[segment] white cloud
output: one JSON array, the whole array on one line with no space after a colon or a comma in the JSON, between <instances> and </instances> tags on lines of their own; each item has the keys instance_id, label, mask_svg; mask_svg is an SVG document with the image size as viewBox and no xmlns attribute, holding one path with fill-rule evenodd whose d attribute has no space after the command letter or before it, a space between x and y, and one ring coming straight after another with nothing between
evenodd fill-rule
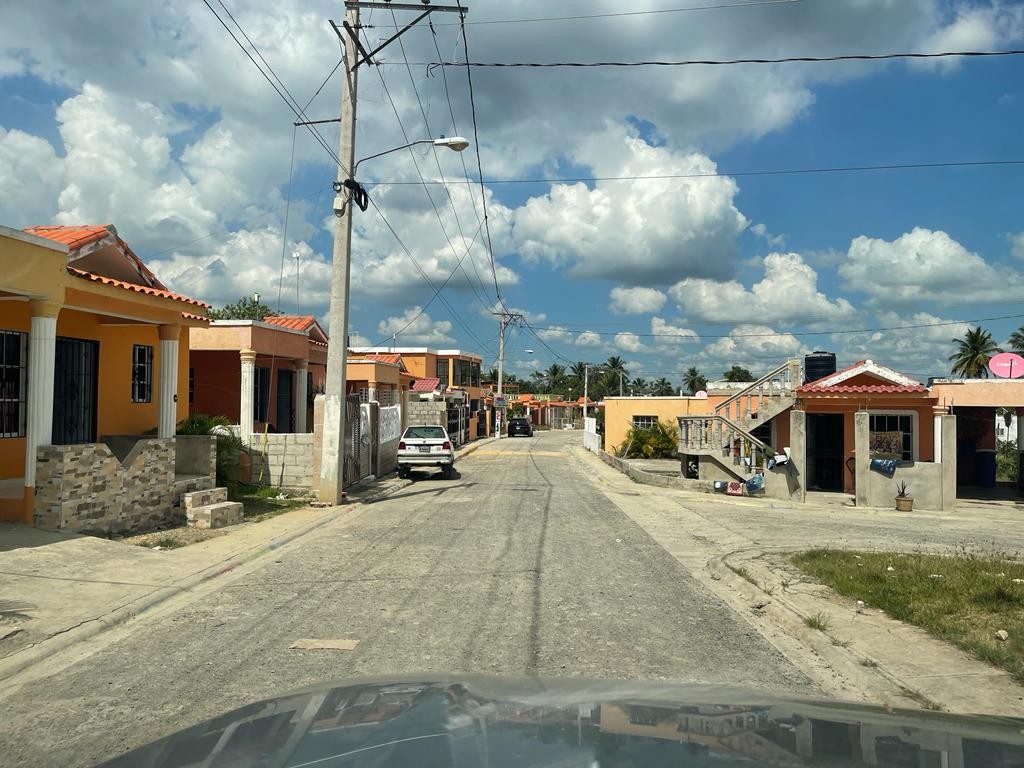
<instances>
[{"instance_id":1,"label":"white cloud","mask_svg":"<svg viewBox=\"0 0 1024 768\"><path fill-rule=\"evenodd\" d=\"M733 202L739 188L730 177L711 177L599 182L591 189L584 183L553 185L548 194L530 199L515 212L515 237L524 258L567 267L571 277L617 280L632 286L670 282L689 275L721 277L731 273L736 250L735 239L748 224ZM610 125L604 133L583 138L571 155L575 161L591 167L598 176L660 175L665 174L714 174L717 165L706 156L696 153L683 153L648 145L623 125Z\"/></svg>"},{"instance_id":2,"label":"white cloud","mask_svg":"<svg viewBox=\"0 0 1024 768\"><path fill-rule=\"evenodd\" d=\"M770 247L779 248L785 245L786 239L786 235L773 235L768 231L767 226L763 223L757 223L750 228L751 232L757 237L765 241Z\"/></svg>"},{"instance_id":3,"label":"white cloud","mask_svg":"<svg viewBox=\"0 0 1024 768\"><path fill-rule=\"evenodd\" d=\"M21 228L38 224L50 223L56 211L56 199L62 186L64 171L63 162L49 143L43 139L19 130L6 131L0 126L0 221L6 225Z\"/></svg>"},{"instance_id":4,"label":"white cloud","mask_svg":"<svg viewBox=\"0 0 1024 768\"><path fill-rule=\"evenodd\" d=\"M929 376L948 375L950 368L948 357L954 350L953 339L961 336L970 328L969 324L950 320L925 312L902 315L895 312L881 312L875 317L876 327L898 329L885 331L871 331L860 334L849 334L831 337L842 360L872 359L923 381Z\"/></svg>"},{"instance_id":5,"label":"white cloud","mask_svg":"<svg viewBox=\"0 0 1024 768\"><path fill-rule=\"evenodd\" d=\"M448 321L435 321L418 306L409 309L401 316L390 316L378 324L378 332L383 337L388 337L398 333L400 345L408 343L430 345L446 344L456 341L451 335L453 324Z\"/></svg>"},{"instance_id":6,"label":"white cloud","mask_svg":"<svg viewBox=\"0 0 1024 768\"><path fill-rule=\"evenodd\" d=\"M637 353L650 351L646 344L645 346L637 334L630 332L620 332L614 338L614 343L615 347L626 352Z\"/></svg>"},{"instance_id":7,"label":"white cloud","mask_svg":"<svg viewBox=\"0 0 1024 768\"><path fill-rule=\"evenodd\" d=\"M657 346L676 346L682 344L698 342L700 337L694 330L673 325L659 317L653 317L651 321L651 332L655 338L653 343Z\"/></svg>"},{"instance_id":8,"label":"white cloud","mask_svg":"<svg viewBox=\"0 0 1024 768\"><path fill-rule=\"evenodd\" d=\"M738 281L720 282L704 279L686 279L673 286L669 293L687 319L714 322L730 321L750 323L763 322L781 323L811 319L825 319L832 322L850 317L856 313L850 302L842 298L831 300L819 290L817 273L796 253L773 253L764 258L765 277L748 290Z\"/></svg>"},{"instance_id":9,"label":"white cloud","mask_svg":"<svg viewBox=\"0 0 1024 768\"><path fill-rule=\"evenodd\" d=\"M847 282L849 288L866 294L869 305L885 309L916 306L924 302L948 302L956 300L967 300L975 302L1005 298L1008 286L1021 283L1021 274L1005 269L996 269L977 254L970 251L943 231L916 228L893 241L859 236L852 241L845 261L839 268L839 273Z\"/></svg>"},{"instance_id":10,"label":"white cloud","mask_svg":"<svg viewBox=\"0 0 1024 768\"><path fill-rule=\"evenodd\" d=\"M611 290L610 296L611 300L610 309L617 314L643 314L657 312L663 307L667 299L664 293L655 289L639 287L633 288L616 287Z\"/></svg>"},{"instance_id":11,"label":"white cloud","mask_svg":"<svg viewBox=\"0 0 1024 768\"><path fill-rule=\"evenodd\" d=\"M794 334L776 332L773 328L764 325L744 324L734 328L727 337L719 339L708 345L700 354L698 358L706 369L713 372L724 371L733 365L739 365L754 371L772 368L783 363L786 359L803 354L808 350Z\"/></svg>"},{"instance_id":12,"label":"white cloud","mask_svg":"<svg viewBox=\"0 0 1024 768\"><path fill-rule=\"evenodd\" d=\"M535 331L539 337L546 341L562 342L571 343L574 337L572 332L563 326L554 326Z\"/></svg>"},{"instance_id":13,"label":"white cloud","mask_svg":"<svg viewBox=\"0 0 1024 768\"><path fill-rule=\"evenodd\" d=\"M1020 259L1024 259L1024 232L1015 234L1008 236L1011 244L1011 251L1012 255Z\"/></svg>"},{"instance_id":14,"label":"white cloud","mask_svg":"<svg viewBox=\"0 0 1024 768\"><path fill-rule=\"evenodd\" d=\"M577 336L575 343L576 345L586 347L598 347L603 346L603 342L601 336L595 332L591 331L585 331Z\"/></svg>"},{"instance_id":15,"label":"white cloud","mask_svg":"<svg viewBox=\"0 0 1024 768\"><path fill-rule=\"evenodd\" d=\"M1024 37L1024 9L1020 6L1007 6L996 1L991 7L980 7L960 8L953 20L937 29L919 44L922 52L969 51L997 49L1010 42ZM953 57L948 59L915 61L912 65L919 69L936 69L946 72L961 68L964 60Z\"/></svg>"}]
</instances>

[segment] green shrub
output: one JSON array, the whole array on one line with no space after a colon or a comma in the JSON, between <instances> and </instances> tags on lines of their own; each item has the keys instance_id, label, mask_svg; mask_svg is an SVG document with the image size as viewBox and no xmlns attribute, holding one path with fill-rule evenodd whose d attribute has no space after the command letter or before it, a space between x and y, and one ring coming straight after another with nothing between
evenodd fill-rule
<instances>
[{"instance_id":1,"label":"green shrub","mask_svg":"<svg viewBox=\"0 0 1024 768\"><path fill-rule=\"evenodd\" d=\"M997 480L1016 482L1018 478L1019 463L1018 456L1018 452L1016 444L1010 441L1000 440L998 443L996 459L997 465Z\"/></svg>"},{"instance_id":2,"label":"green shrub","mask_svg":"<svg viewBox=\"0 0 1024 768\"><path fill-rule=\"evenodd\" d=\"M232 430L230 421L225 416L211 416L194 413L177 425L177 435L216 435L216 465L217 485L222 486L234 485L245 446L240 437Z\"/></svg>"},{"instance_id":3,"label":"green shrub","mask_svg":"<svg viewBox=\"0 0 1024 768\"><path fill-rule=\"evenodd\" d=\"M628 431L623 445L618 452L619 458L638 458L655 459L676 458L678 453L678 430L673 426L659 422L649 428L639 428L634 426Z\"/></svg>"}]
</instances>

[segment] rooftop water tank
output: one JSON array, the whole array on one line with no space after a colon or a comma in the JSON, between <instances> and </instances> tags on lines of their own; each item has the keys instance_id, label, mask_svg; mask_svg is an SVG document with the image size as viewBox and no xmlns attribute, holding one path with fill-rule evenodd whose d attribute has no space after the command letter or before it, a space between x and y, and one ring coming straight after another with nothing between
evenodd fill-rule
<instances>
[{"instance_id":1,"label":"rooftop water tank","mask_svg":"<svg viewBox=\"0 0 1024 768\"><path fill-rule=\"evenodd\" d=\"M812 382L835 373L837 369L835 353L820 351L816 351L805 356L804 367L804 383Z\"/></svg>"}]
</instances>

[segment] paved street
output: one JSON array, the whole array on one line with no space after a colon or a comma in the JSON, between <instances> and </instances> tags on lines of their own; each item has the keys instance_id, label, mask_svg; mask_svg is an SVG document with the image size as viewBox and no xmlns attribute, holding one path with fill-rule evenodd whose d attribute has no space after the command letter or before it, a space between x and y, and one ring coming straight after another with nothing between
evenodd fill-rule
<instances>
[{"instance_id":1,"label":"paved street","mask_svg":"<svg viewBox=\"0 0 1024 768\"><path fill-rule=\"evenodd\" d=\"M459 463L459 476L450 482L427 477L353 518L340 518L265 558L258 567L192 603L141 622L130 633L59 673L21 689L2 702L0 765L88 765L227 709L313 683L361 675L419 671L474 672L519 675L648 678L720 682L812 693L814 685L739 617L692 579L684 569L606 497L568 448L580 434L558 432L488 444ZM289 650L299 638L346 638L360 641L354 652Z\"/></svg>"}]
</instances>

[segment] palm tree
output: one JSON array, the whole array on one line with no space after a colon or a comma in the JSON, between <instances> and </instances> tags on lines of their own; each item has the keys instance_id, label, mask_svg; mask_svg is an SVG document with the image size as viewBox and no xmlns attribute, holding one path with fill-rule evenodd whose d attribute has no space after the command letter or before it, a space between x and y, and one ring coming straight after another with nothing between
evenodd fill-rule
<instances>
[{"instance_id":1,"label":"palm tree","mask_svg":"<svg viewBox=\"0 0 1024 768\"><path fill-rule=\"evenodd\" d=\"M635 378L630 385L637 394L646 394L649 387L648 382L642 378Z\"/></svg>"},{"instance_id":2,"label":"palm tree","mask_svg":"<svg viewBox=\"0 0 1024 768\"><path fill-rule=\"evenodd\" d=\"M559 388L564 382L565 374L565 367L558 364L552 364L544 373L549 392L552 392Z\"/></svg>"},{"instance_id":3,"label":"palm tree","mask_svg":"<svg viewBox=\"0 0 1024 768\"><path fill-rule=\"evenodd\" d=\"M673 384L663 377L653 383L652 388L654 396L670 396L675 392Z\"/></svg>"},{"instance_id":4,"label":"palm tree","mask_svg":"<svg viewBox=\"0 0 1024 768\"><path fill-rule=\"evenodd\" d=\"M684 388L688 389L691 395L706 388L707 384L707 380L696 367L691 367L684 373L683 380Z\"/></svg>"},{"instance_id":5,"label":"palm tree","mask_svg":"<svg viewBox=\"0 0 1024 768\"><path fill-rule=\"evenodd\" d=\"M995 342L990 332L984 330L979 326L973 330L969 328L962 339L952 339L956 347L956 352L948 357L953 364L951 373L967 378L989 377L987 364L992 356L1002 351Z\"/></svg>"},{"instance_id":6,"label":"palm tree","mask_svg":"<svg viewBox=\"0 0 1024 768\"><path fill-rule=\"evenodd\" d=\"M1013 332L1010 337L1008 342L1011 349L1015 352L1020 353L1024 353L1024 325L1022 327Z\"/></svg>"},{"instance_id":7,"label":"palm tree","mask_svg":"<svg viewBox=\"0 0 1024 768\"><path fill-rule=\"evenodd\" d=\"M628 371L626 368L624 360L618 356L610 356L604 366L604 367L617 375L621 373L624 375L628 376Z\"/></svg>"},{"instance_id":8,"label":"palm tree","mask_svg":"<svg viewBox=\"0 0 1024 768\"><path fill-rule=\"evenodd\" d=\"M584 362L576 362L571 367L571 374L582 382L586 374L588 365Z\"/></svg>"}]
</instances>

